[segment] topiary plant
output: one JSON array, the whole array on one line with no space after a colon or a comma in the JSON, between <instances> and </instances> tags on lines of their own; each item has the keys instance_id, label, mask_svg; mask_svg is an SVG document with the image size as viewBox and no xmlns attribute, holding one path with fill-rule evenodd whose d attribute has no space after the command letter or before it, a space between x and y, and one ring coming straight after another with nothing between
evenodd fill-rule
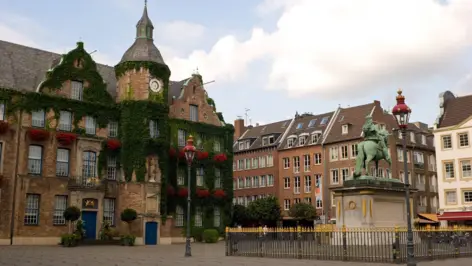
<instances>
[{"instance_id":1,"label":"topiary plant","mask_svg":"<svg viewBox=\"0 0 472 266\"><path fill-rule=\"evenodd\" d=\"M80 209L78 207L74 206L71 206L67 208L66 209L63 213L63 215L66 221L68 221L69 225L69 233L71 233L71 224L79 219L81 215Z\"/></svg>"},{"instance_id":2,"label":"topiary plant","mask_svg":"<svg viewBox=\"0 0 472 266\"><path fill-rule=\"evenodd\" d=\"M126 222L128 225L128 230L130 234L131 232L131 223L135 220L137 219L137 214L136 210L129 208L128 208L124 210L123 211L121 214L121 221Z\"/></svg>"}]
</instances>

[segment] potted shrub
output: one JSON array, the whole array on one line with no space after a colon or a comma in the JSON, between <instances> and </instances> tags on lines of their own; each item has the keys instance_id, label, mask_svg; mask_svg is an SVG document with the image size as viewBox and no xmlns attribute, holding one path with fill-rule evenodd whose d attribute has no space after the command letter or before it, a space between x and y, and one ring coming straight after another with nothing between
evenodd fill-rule
<instances>
[{"instance_id":1,"label":"potted shrub","mask_svg":"<svg viewBox=\"0 0 472 266\"><path fill-rule=\"evenodd\" d=\"M115 139L110 139L108 140L107 140L106 144L108 149L112 150L116 150L120 148L121 146L121 144L119 140Z\"/></svg>"},{"instance_id":2,"label":"potted shrub","mask_svg":"<svg viewBox=\"0 0 472 266\"><path fill-rule=\"evenodd\" d=\"M35 141L43 141L49 138L49 133L47 130L41 129L30 129L28 132L30 139L31 139Z\"/></svg>"},{"instance_id":3,"label":"potted shrub","mask_svg":"<svg viewBox=\"0 0 472 266\"><path fill-rule=\"evenodd\" d=\"M135 242L136 237L132 235L131 234L131 223L135 220L137 219L137 214L136 210L130 208L126 208L128 209L123 210L120 217L122 221L127 223L128 227L128 234L121 237L122 245L127 246L133 246Z\"/></svg>"},{"instance_id":4,"label":"potted shrub","mask_svg":"<svg viewBox=\"0 0 472 266\"><path fill-rule=\"evenodd\" d=\"M77 137L77 135L73 133L61 132L56 134L56 138L60 144L67 146L71 144Z\"/></svg>"}]
</instances>

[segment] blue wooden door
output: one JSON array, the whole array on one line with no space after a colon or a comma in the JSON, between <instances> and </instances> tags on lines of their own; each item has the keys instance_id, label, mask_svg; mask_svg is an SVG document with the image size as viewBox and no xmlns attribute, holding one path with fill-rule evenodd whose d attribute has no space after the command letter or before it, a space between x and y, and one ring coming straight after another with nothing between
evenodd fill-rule
<instances>
[{"instance_id":1,"label":"blue wooden door","mask_svg":"<svg viewBox=\"0 0 472 266\"><path fill-rule=\"evenodd\" d=\"M157 245L157 237L158 223L156 222L146 222L145 229L145 244L148 245Z\"/></svg>"},{"instance_id":2,"label":"blue wooden door","mask_svg":"<svg viewBox=\"0 0 472 266\"><path fill-rule=\"evenodd\" d=\"M96 232L97 216L97 212L87 211L83 211L82 214L82 220L84 221L85 233L85 238L88 239L96 239Z\"/></svg>"}]
</instances>

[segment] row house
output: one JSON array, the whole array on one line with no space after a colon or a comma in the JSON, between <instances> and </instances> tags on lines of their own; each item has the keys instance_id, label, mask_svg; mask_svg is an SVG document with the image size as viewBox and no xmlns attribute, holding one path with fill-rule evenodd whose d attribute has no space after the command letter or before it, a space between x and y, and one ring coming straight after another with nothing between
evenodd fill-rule
<instances>
[{"instance_id":1,"label":"row house","mask_svg":"<svg viewBox=\"0 0 472 266\"><path fill-rule=\"evenodd\" d=\"M438 169L439 211L442 225L472 225L472 149L471 145L472 125L472 95L458 97L449 91L440 94L440 113L437 119L434 131L435 138L436 158Z\"/></svg>"}]
</instances>

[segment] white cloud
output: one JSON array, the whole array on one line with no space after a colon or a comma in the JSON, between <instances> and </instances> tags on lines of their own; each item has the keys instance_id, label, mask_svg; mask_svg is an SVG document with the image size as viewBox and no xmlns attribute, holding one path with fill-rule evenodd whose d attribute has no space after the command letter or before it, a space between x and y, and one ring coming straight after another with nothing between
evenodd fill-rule
<instances>
[{"instance_id":1,"label":"white cloud","mask_svg":"<svg viewBox=\"0 0 472 266\"><path fill-rule=\"evenodd\" d=\"M155 25L155 32L159 34L159 37L163 38L167 41L176 43L183 42L191 42L187 44L191 45L193 41L195 41L203 37L207 29L202 25L185 21L177 20L171 22L159 24Z\"/></svg>"},{"instance_id":2,"label":"white cloud","mask_svg":"<svg viewBox=\"0 0 472 266\"><path fill-rule=\"evenodd\" d=\"M176 76L189 72L188 68L198 65L206 78L215 79L219 82L230 81L236 82L240 74L244 73L250 63L267 56L271 59L270 74L267 78L267 89L284 89L292 96L300 96L309 93L319 93L325 96L352 95L355 88L371 89L386 83L399 83L393 86L402 86L406 83L426 79L460 58L460 53L472 46L472 25L469 18L472 14L472 6L469 0L451 0L441 5L433 0L329 0L296 0L285 2L274 0L266 0L258 9L273 11L282 8L282 14L277 23L277 29L271 34L255 28L249 40L239 41L233 36L223 36L210 51L195 51L185 58L167 60Z\"/></svg>"}]
</instances>

